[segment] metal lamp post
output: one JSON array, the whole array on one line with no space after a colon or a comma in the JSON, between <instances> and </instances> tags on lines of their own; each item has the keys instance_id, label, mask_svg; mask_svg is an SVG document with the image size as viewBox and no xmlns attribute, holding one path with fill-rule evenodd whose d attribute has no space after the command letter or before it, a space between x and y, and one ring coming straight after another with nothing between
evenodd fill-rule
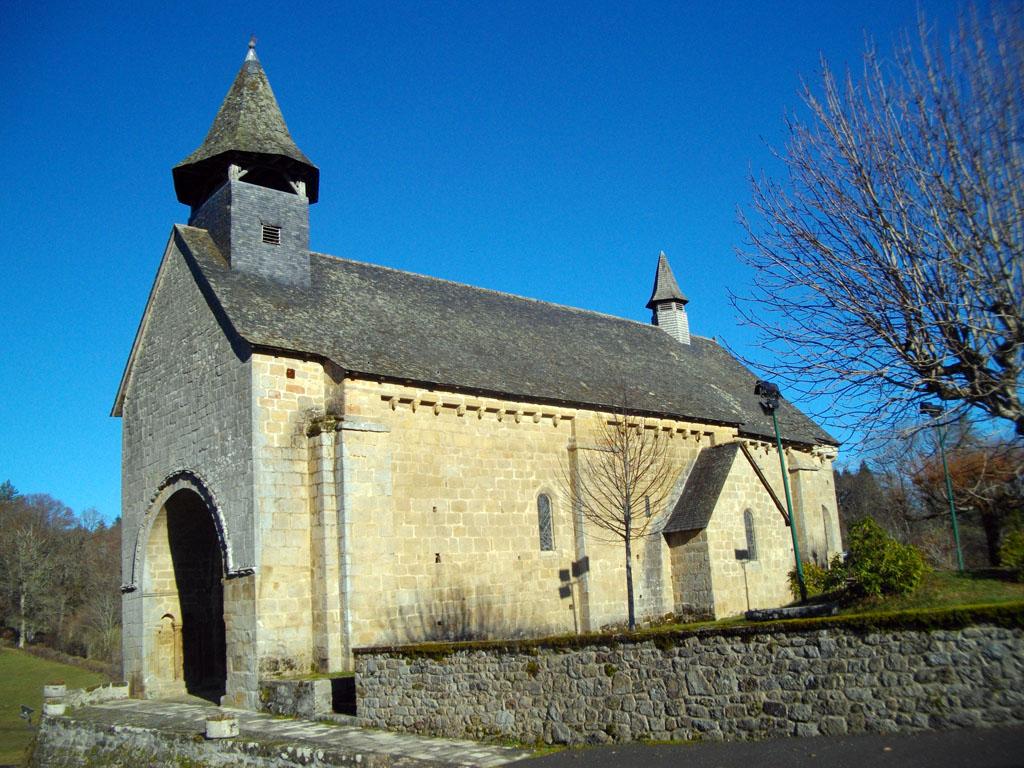
<instances>
[{"instance_id":1,"label":"metal lamp post","mask_svg":"<svg viewBox=\"0 0 1024 768\"><path fill-rule=\"evenodd\" d=\"M943 468L948 503L959 572L963 573L965 569L960 542L957 516L955 507L953 489L945 449L945 439L946 435L944 426L940 423L935 426L938 431L940 452ZM920 406L920 413L933 419L937 419L943 415L944 411L941 407L923 402Z\"/></svg>"},{"instance_id":2,"label":"metal lamp post","mask_svg":"<svg viewBox=\"0 0 1024 768\"><path fill-rule=\"evenodd\" d=\"M759 396L761 408L772 416L786 500L787 512L789 516L794 555L801 602L807 602L807 592L800 554L796 521L792 505L790 487L788 481L788 477L776 414L781 394L778 386L770 382L761 380L756 383L754 392Z\"/></svg>"}]
</instances>

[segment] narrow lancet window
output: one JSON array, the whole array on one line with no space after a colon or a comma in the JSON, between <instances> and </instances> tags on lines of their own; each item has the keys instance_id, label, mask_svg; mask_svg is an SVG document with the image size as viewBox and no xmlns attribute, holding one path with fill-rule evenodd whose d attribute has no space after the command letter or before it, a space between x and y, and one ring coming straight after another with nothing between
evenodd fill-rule
<instances>
[{"instance_id":1,"label":"narrow lancet window","mask_svg":"<svg viewBox=\"0 0 1024 768\"><path fill-rule=\"evenodd\" d=\"M538 517L539 537L540 547L541 551L554 551L552 515L550 497L546 494L540 494L537 499Z\"/></svg>"},{"instance_id":2,"label":"narrow lancet window","mask_svg":"<svg viewBox=\"0 0 1024 768\"><path fill-rule=\"evenodd\" d=\"M747 553L747 560L757 560L757 552L756 537L752 510L748 509L744 511L744 519Z\"/></svg>"}]
</instances>

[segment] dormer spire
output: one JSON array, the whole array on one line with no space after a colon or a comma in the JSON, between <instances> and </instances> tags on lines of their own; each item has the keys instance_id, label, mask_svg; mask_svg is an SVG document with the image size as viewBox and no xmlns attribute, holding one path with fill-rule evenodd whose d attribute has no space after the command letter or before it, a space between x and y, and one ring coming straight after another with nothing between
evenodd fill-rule
<instances>
[{"instance_id":1,"label":"dormer spire","mask_svg":"<svg viewBox=\"0 0 1024 768\"><path fill-rule=\"evenodd\" d=\"M657 325L682 344L690 344L689 324L685 306L688 300L680 289L669 264L666 254L662 250L659 256L652 293L646 307L652 310L652 324Z\"/></svg>"},{"instance_id":2,"label":"dormer spire","mask_svg":"<svg viewBox=\"0 0 1024 768\"><path fill-rule=\"evenodd\" d=\"M175 188L179 200L196 209L230 178L242 179L248 183L301 195L314 204L318 197L319 171L297 146L290 134L268 80L255 51L256 40L254 35L250 40L244 62L226 96L205 139L198 148L173 169Z\"/></svg>"}]
</instances>

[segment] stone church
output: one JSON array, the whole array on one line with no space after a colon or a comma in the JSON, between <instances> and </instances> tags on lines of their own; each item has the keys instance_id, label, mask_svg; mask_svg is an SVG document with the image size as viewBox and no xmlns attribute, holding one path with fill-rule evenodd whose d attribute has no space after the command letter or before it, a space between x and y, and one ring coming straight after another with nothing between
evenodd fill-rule
<instances>
[{"instance_id":1,"label":"stone church","mask_svg":"<svg viewBox=\"0 0 1024 768\"><path fill-rule=\"evenodd\" d=\"M429 639L584 632L625 621L624 544L604 540L581 513L567 478L581 452L600 449L601 427L617 417L628 382L630 413L670 443L676 473L667 502L650 510L648 534L632 546L637 613L641 619L673 614L720 617L790 601L786 580L794 555L771 419L759 409L754 376L713 340L690 333L684 296L663 253L656 261L650 325L309 251L309 206L319 199L319 170L294 143L252 45L202 145L172 170L177 199L191 208L187 225L173 226L112 408L123 426L123 601L125 674L137 695L156 697L191 692L238 706L258 707L258 682L267 677L349 669L352 648ZM832 471L837 442L785 401L778 409L801 553L820 562L841 548Z\"/></svg>"}]
</instances>

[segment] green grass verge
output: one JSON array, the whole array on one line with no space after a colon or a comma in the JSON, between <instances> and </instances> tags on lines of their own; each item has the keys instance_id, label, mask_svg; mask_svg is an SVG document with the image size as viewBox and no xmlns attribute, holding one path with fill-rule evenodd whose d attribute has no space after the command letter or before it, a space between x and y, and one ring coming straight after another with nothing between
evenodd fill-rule
<instances>
[{"instance_id":1,"label":"green grass verge","mask_svg":"<svg viewBox=\"0 0 1024 768\"><path fill-rule=\"evenodd\" d=\"M842 613L852 615L884 611L895 612L899 611L953 608L964 606L991 605L1024 601L1024 583L1020 583L953 572L933 572L926 573L917 589L911 595L863 599L847 607Z\"/></svg>"},{"instance_id":2,"label":"green grass verge","mask_svg":"<svg viewBox=\"0 0 1024 768\"><path fill-rule=\"evenodd\" d=\"M301 682L328 679L326 680L355 677L355 671L338 671L334 672L295 673L291 675L287 673L269 676L265 678L267 681L278 682Z\"/></svg>"},{"instance_id":3,"label":"green grass verge","mask_svg":"<svg viewBox=\"0 0 1024 768\"><path fill-rule=\"evenodd\" d=\"M34 708L33 722L37 724L42 708L42 686L48 682L62 680L71 688L81 688L107 682L107 678L103 675L67 665L42 659L16 649L0 648L0 764L21 764L34 734L34 728L29 728L26 722L19 717L21 704Z\"/></svg>"}]
</instances>

